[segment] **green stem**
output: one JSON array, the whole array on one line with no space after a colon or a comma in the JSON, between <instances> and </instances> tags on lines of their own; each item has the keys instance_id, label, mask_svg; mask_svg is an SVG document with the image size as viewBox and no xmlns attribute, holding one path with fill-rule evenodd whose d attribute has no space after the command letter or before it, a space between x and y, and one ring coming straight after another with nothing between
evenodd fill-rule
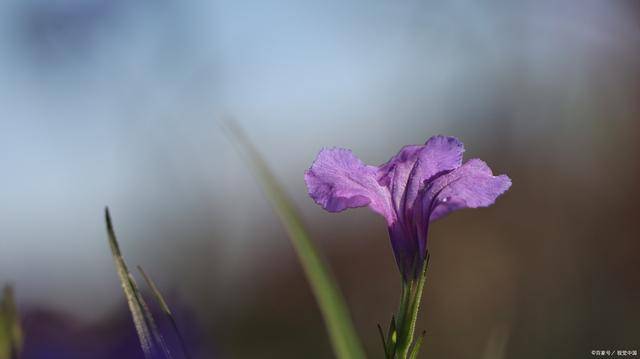
<instances>
[{"instance_id":1,"label":"green stem","mask_svg":"<svg viewBox=\"0 0 640 359\"><path fill-rule=\"evenodd\" d=\"M392 322L389 329L386 348L386 358L391 359L395 358L399 348L404 340L403 322L405 323L407 315L407 310L409 307L412 288L411 283L408 283L403 280L401 290L401 298L398 310L397 315L392 318Z\"/></svg>"},{"instance_id":2,"label":"green stem","mask_svg":"<svg viewBox=\"0 0 640 359\"><path fill-rule=\"evenodd\" d=\"M406 359L410 351L414 338L415 329L424 287L426 280L426 275L429 262L429 255L428 253L418 280L412 280L408 283L403 283L403 287L399 312L398 331L398 341L395 352L395 358L400 359Z\"/></svg>"}]
</instances>

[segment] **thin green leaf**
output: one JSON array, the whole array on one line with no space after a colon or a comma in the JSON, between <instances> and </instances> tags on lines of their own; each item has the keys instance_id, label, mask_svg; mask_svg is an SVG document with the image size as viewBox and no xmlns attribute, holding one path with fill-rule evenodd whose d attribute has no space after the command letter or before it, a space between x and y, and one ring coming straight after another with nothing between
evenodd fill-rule
<instances>
[{"instance_id":1,"label":"thin green leaf","mask_svg":"<svg viewBox=\"0 0 640 359\"><path fill-rule=\"evenodd\" d=\"M284 227L297 254L319 306L336 356L342 359L356 359L365 357L362 347L351 320L349 312L338 287L329 270L312 241L296 209L260 154L235 123L228 121L225 126L233 136L234 144L239 145L242 154L244 154L262 186L266 195Z\"/></svg>"},{"instance_id":2,"label":"thin green leaf","mask_svg":"<svg viewBox=\"0 0 640 359\"><path fill-rule=\"evenodd\" d=\"M378 331L380 336L381 342L383 346L384 351L386 356L387 351L388 353L385 337L381 326L378 322L377 327Z\"/></svg>"},{"instance_id":3,"label":"thin green leaf","mask_svg":"<svg viewBox=\"0 0 640 359\"><path fill-rule=\"evenodd\" d=\"M177 323L166 301L155 283L146 273L141 266L137 266L138 269L148 286L151 290L157 302L161 309L165 314L168 318L177 336L181 346L184 355L187 359L191 358L188 348L184 339L177 325Z\"/></svg>"},{"instance_id":4,"label":"thin green leaf","mask_svg":"<svg viewBox=\"0 0 640 359\"><path fill-rule=\"evenodd\" d=\"M131 282L129 271L123 258L113 228L110 214L108 208L105 208L105 217L109 243L116 268L126 299L129 307L145 358L152 359L154 345L153 340L144 315L143 310L140 305L137 293Z\"/></svg>"},{"instance_id":5,"label":"thin green leaf","mask_svg":"<svg viewBox=\"0 0 640 359\"><path fill-rule=\"evenodd\" d=\"M417 359L419 354L420 348L424 339L426 332L427 331L423 331L414 345L409 355L409 359Z\"/></svg>"},{"instance_id":6,"label":"thin green leaf","mask_svg":"<svg viewBox=\"0 0 640 359\"><path fill-rule=\"evenodd\" d=\"M387 353L386 351L387 358L394 358L396 352L398 341L398 334L396 320L395 315L392 315L391 321L387 335Z\"/></svg>"}]
</instances>

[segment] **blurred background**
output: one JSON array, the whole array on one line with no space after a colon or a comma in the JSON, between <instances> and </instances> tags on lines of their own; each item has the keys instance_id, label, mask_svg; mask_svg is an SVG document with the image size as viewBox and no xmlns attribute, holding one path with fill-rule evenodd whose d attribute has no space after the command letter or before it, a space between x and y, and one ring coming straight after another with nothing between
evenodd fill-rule
<instances>
[{"instance_id":1,"label":"blurred background","mask_svg":"<svg viewBox=\"0 0 640 359\"><path fill-rule=\"evenodd\" d=\"M636 1L564 0L544 3L535 1L264 1L251 4L236 1L2 0L0 10L0 283L14 283L19 306L26 318L59 318L38 326L36 319L30 321L41 341L59 325L87 335L108 326L98 340L133 332L106 240L102 210L109 204L126 260L144 266L185 316L181 324L196 333L194 350L201 357L238 358L324 358L333 356L323 323L292 248L251 173L219 126L222 117L236 118L292 196L337 277L370 358L382 357L376 324L388 322L397 305L400 283L382 218L363 208L336 215L324 212L307 197L302 175L322 146L348 147L369 164L383 164L404 144L418 144L436 133L458 136L467 146L466 158L480 157L513 179L513 188L491 208L457 213L431 226L430 241L432 260L418 328L428 331L422 353L425 358L479 358L488 352L500 352L509 358L587 358L594 349L640 350L640 197L640 4Z\"/></svg>"}]
</instances>

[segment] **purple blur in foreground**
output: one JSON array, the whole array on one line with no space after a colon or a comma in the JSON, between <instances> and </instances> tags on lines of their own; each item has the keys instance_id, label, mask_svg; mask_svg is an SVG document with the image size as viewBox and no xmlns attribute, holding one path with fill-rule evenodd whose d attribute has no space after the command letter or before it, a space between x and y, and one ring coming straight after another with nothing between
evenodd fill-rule
<instances>
[{"instance_id":1,"label":"purple blur in foreground","mask_svg":"<svg viewBox=\"0 0 640 359\"><path fill-rule=\"evenodd\" d=\"M433 136L423 145L408 145L386 163L378 167L366 165L349 150L340 148L322 149L310 169L305 172L305 180L309 194L315 202L331 213L351 208L367 206L386 219L397 264L405 280L416 279L426 257L427 237L429 223L459 209L485 207L490 205L511 186L511 179L505 175L494 176L486 163L478 159L471 159L462 165L463 144L455 137Z\"/></svg>"}]
</instances>

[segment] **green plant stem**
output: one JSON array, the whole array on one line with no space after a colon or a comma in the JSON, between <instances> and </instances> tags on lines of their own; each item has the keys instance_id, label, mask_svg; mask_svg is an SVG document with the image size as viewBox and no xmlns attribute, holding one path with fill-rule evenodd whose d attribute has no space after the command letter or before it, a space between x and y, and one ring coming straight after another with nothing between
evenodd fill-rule
<instances>
[{"instance_id":1,"label":"green plant stem","mask_svg":"<svg viewBox=\"0 0 640 359\"><path fill-rule=\"evenodd\" d=\"M387 358L406 359L410 352L414 341L415 330L421 301L424 288L429 261L429 254L427 254L420 276L416 279L403 283L401 294L401 299L398 313L397 332L397 341L391 350L387 351ZM411 353L412 356L417 356L417 352L413 351L416 353ZM420 340L414 345L419 345Z\"/></svg>"}]
</instances>

